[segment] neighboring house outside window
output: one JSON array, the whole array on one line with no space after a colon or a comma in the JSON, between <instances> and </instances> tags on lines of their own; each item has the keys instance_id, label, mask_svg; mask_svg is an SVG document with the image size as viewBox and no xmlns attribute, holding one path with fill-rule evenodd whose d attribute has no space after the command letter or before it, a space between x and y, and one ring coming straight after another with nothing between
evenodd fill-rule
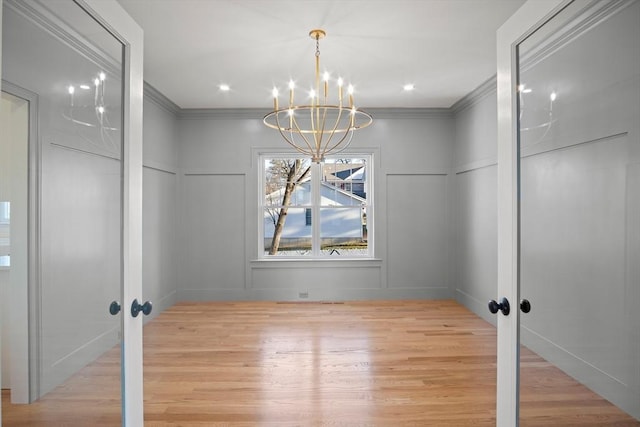
<instances>
[{"instance_id":1,"label":"neighboring house outside window","mask_svg":"<svg viewBox=\"0 0 640 427\"><path fill-rule=\"evenodd\" d=\"M307 226L311 226L312 224L312 209L310 208L306 208L305 211L305 225Z\"/></svg>"},{"instance_id":2,"label":"neighboring house outside window","mask_svg":"<svg viewBox=\"0 0 640 427\"><path fill-rule=\"evenodd\" d=\"M284 155L261 156L261 214L263 221L260 252L262 257L284 256L308 258L341 257L373 257L372 249L369 243L372 235L371 222L367 223L367 216L371 217L372 205L369 195L372 194L368 178L371 156L350 156L342 155L338 158L327 157L324 163L316 164L307 159Z\"/></svg>"}]
</instances>

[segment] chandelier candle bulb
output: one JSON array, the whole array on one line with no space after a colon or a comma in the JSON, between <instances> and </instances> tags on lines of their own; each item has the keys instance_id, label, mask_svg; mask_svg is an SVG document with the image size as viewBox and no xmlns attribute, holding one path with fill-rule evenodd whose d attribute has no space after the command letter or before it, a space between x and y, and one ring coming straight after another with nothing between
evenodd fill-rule
<instances>
[{"instance_id":1,"label":"chandelier candle bulb","mask_svg":"<svg viewBox=\"0 0 640 427\"><path fill-rule=\"evenodd\" d=\"M348 88L349 98L349 107L352 108L353 108L354 103L353 98L354 87L351 85L350 84Z\"/></svg>"},{"instance_id":2,"label":"chandelier candle bulb","mask_svg":"<svg viewBox=\"0 0 640 427\"><path fill-rule=\"evenodd\" d=\"M70 106L73 107L74 105L74 97L75 87L73 86L69 86L68 88L68 92L70 96Z\"/></svg>"},{"instance_id":3,"label":"chandelier candle bulb","mask_svg":"<svg viewBox=\"0 0 640 427\"><path fill-rule=\"evenodd\" d=\"M291 107L293 106L294 92L295 84L292 79L289 83L290 96L289 105Z\"/></svg>"},{"instance_id":4,"label":"chandelier candle bulb","mask_svg":"<svg viewBox=\"0 0 640 427\"><path fill-rule=\"evenodd\" d=\"M329 73L327 72L325 72L323 77L324 83L324 93L325 103L328 96L328 91Z\"/></svg>"},{"instance_id":5,"label":"chandelier candle bulb","mask_svg":"<svg viewBox=\"0 0 640 427\"><path fill-rule=\"evenodd\" d=\"M99 75L100 91L100 95L103 99L104 97L105 89L105 85L106 75L104 72L100 72Z\"/></svg>"},{"instance_id":6,"label":"chandelier candle bulb","mask_svg":"<svg viewBox=\"0 0 640 427\"><path fill-rule=\"evenodd\" d=\"M278 92L277 88L274 87L272 92L274 100L274 110L278 110Z\"/></svg>"}]
</instances>

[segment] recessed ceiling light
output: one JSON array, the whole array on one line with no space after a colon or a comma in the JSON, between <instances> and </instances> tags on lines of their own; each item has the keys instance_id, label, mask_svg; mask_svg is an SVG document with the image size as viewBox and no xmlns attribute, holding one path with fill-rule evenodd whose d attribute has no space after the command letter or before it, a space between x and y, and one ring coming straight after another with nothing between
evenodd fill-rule
<instances>
[{"instance_id":1,"label":"recessed ceiling light","mask_svg":"<svg viewBox=\"0 0 640 427\"><path fill-rule=\"evenodd\" d=\"M403 86L403 90L406 91L411 91L415 89L415 88L414 84L406 84Z\"/></svg>"},{"instance_id":2,"label":"recessed ceiling light","mask_svg":"<svg viewBox=\"0 0 640 427\"><path fill-rule=\"evenodd\" d=\"M230 90L230 86L226 84L220 84L219 87L220 90L224 92L228 92Z\"/></svg>"}]
</instances>

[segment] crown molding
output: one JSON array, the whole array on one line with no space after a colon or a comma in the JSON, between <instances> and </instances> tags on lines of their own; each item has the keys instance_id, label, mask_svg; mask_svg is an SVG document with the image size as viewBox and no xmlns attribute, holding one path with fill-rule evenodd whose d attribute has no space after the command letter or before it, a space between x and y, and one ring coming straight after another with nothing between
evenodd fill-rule
<instances>
[{"instance_id":1,"label":"crown molding","mask_svg":"<svg viewBox=\"0 0 640 427\"><path fill-rule=\"evenodd\" d=\"M160 107L177 116L179 115L182 110L180 107L164 95L152 86L146 82L144 82L144 97Z\"/></svg>"},{"instance_id":2,"label":"crown molding","mask_svg":"<svg viewBox=\"0 0 640 427\"><path fill-rule=\"evenodd\" d=\"M364 109L376 119L435 119L452 118L453 116L450 108L372 108L370 109Z\"/></svg>"},{"instance_id":3,"label":"crown molding","mask_svg":"<svg viewBox=\"0 0 640 427\"><path fill-rule=\"evenodd\" d=\"M46 3L41 0L28 2L16 0L4 0L3 4L24 17L45 31L51 34L84 57L88 60L96 64L104 70L112 74L117 75L121 74L122 65L119 63L106 52L52 13L46 6Z\"/></svg>"},{"instance_id":4,"label":"crown molding","mask_svg":"<svg viewBox=\"0 0 640 427\"><path fill-rule=\"evenodd\" d=\"M567 22L560 31L555 31L545 37L529 48L527 52L522 55L520 69L521 72L528 70L555 53L587 32L622 10L631 5L638 0L591 0L590 4L567 19Z\"/></svg>"},{"instance_id":5,"label":"crown molding","mask_svg":"<svg viewBox=\"0 0 640 427\"><path fill-rule=\"evenodd\" d=\"M261 119L270 111L266 109L242 108L236 109L180 109L177 116L181 119ZM374 117L374 119L417 119L452 118L453 115L450 108L375 108L371 109L363 109Z\"/></svg>"},{"instance_id":6,"label":"crown molding","mask_svg":"<svg viewBox=\"0 0 640 427\"><path fill-rule=\"evenodd\" d=\"M479 86L459 100L450 107L451 112L455 115L476 104L488 96L497 93L497 76L494 75L481 84Z\"/></svg>"},{"instance_id":7,"label":"crown molding","mask_svg":"<svg viewBox=\"0 0 640 427\"><path fill-rule=\"evenodd\" d=\"M261 120L269 111L266 109L244 108L222 109L210 109L204 108L194 109L188 108L186 109L181 109L178 114L178 118L191 120L204 119L236 119L243 120L252 119Z\"/></svg>"}]
</instances>

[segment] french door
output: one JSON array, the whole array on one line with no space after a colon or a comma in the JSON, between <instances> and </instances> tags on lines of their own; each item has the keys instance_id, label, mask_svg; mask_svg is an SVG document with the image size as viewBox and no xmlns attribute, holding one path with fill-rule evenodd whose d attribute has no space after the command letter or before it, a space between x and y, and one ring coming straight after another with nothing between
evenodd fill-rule
<instances>
[{"instance_id":1,"label":"french door","mask_svg":"<svg viewBox=\"0 0 640 427\"><path fill-rule=\"evenodd\" d=\"M597 416L602 424L631 425L640 420L640 295L640 0L556 1L533 0L526 3L498 32L499 244L499 298L493 308L498 312L498 425L579 425L583 415ZM511 310L500 313L508 300Z\"/></svg>"},{"instance_id":2,"label":"french door","mask_svg":"<svg viewBox=\"0 0 640 427\"><path fill-rule=\"evenodd\" d=\"M142 131L142 32L115 1L93 0L5 0L3 5L2 46L2 90L29 106L29 123L26 131L3 132L3 143L12 152L18 149L26 154L10 165L12 183L9 193L12 209L28 218L12 215L11 228L24 226L24 232L11 233L11 308L12 330L9 337L3 336L3 344L10 346L12 402L25 404L57 396L44 407L57 414L52 419L59 423L77 423L78 407L66 407L65 391L86 395L88 405L103 403L113 408L107 416L91 419L91 411L83 411L83 424L116 423L139 426L143 424L142 375L142 316L136 316L142 307L141 289ZM22 146L16 135L28 135L28 147Z\"/></svg>"}]
</instances>

